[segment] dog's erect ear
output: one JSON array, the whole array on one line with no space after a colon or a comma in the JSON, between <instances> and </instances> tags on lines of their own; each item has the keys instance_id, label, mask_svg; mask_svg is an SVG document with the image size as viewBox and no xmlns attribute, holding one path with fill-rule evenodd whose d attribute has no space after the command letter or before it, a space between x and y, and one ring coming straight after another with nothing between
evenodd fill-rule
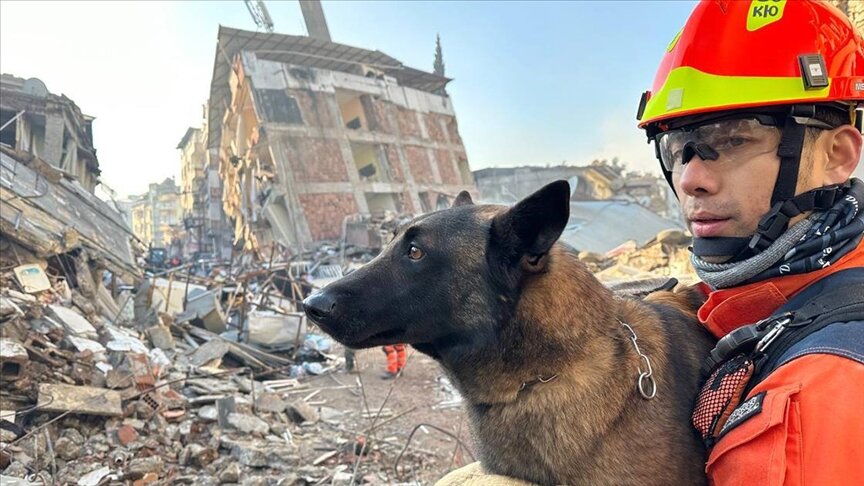
<instances>
[{"instance_id":1,"label":"dog's erect ear","mask_svg":"<svg viewBox=\"0 0 864 486\"><path fill-rule=\"evenodd\" d=\"M466 191L463 190L458 194L451 207L456 207L468 205L472 205L474 204L470 194Z\"/></svg>"},{"instance_id":2,"label":"dog's erect ear","mask_svg":"<svg viewBox=\"0 0 864 486\"><path fill-rule=\"evenodd\" d=\"M499 263L512 268L521 263L523 268L529 270L540 267L544 256L547 254L566 226L569 218L570 187L567 181L561 180L549 184L516 204L511 208L495 217L492 224L490 247Z\"/></svg>"}]
</instances>

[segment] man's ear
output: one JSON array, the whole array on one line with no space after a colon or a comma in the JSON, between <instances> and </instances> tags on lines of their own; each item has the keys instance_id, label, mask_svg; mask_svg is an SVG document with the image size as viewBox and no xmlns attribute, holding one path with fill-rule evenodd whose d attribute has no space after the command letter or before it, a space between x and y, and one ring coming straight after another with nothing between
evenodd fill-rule
<instances>
[{"instance_id":1,"label":"man's ear","mask_svg":"<svg viewBox=\"0 0 864 486\"><path fill-rule=\"evenodd\" d=\"M513 275L512 271L520 268L527 271L538 271L544 267L545 257L566 226L569 218L570 187L567 181L561 180L549 184L516 204L508 210L500 214L493 219L490 238L490 254L496 260L492 265L500 265L506 274Z\"/></svg>"},{"instance_id":2,"label":"man's ear","mask_svg":"<svg viewBox=\"0 0 864 486\"><path fill-rule=\"evenodd\" d=\"M466 191L463 190L458 194L451 207L456 207L468 205L472 205L474 204L470 194Z\"/></svg>"},{"instance_id":3,"label":"man's ear","mask_svg":"<svg viewBox=\"0 0 864 486\"><path fill-rule=\"evenodd\" d=\"M862 147L862 134L852 125L845 124L829 132L830 136L824 141L827 160L823 185L843 184L847 181L861 161Z\"/></svg>"}]
</instances>

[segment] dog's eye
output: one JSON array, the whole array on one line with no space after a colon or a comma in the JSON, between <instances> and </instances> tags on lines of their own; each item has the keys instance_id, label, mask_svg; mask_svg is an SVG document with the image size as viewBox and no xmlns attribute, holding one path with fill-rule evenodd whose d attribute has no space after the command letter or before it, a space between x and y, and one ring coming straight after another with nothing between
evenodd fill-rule
<instances>
[{"instance_id":1,"label":"dog's eye","mask_svg":"<svg viewBox=\"0 0 864 486\"><path fill-rule=\"evenodd\" d=\"M408 253L408 257L412 260L420 260L425 254L425 252L421 249L413 245L411 245L411 246Z\"/></svg>"}]
</instances>

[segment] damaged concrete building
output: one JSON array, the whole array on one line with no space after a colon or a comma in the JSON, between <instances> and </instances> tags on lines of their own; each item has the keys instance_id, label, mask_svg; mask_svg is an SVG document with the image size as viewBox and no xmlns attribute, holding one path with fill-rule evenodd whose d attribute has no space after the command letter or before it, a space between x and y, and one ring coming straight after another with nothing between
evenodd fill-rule
<instances>
[{"instance_id":1,"label":"damaged concrete building","mask_svg":"<svg viewBox=\"0 0 864 486\"><path fill-rule=\"evenodd\" d=\"M43 271L52 276L59 275L73 290L88 279L83 276L92 270L92 275L101 278L101 270L105 270L129 283L141 274L135 264L133 235L120 214L92 193L99 182L100 169L93 143L92 122L95 118L83 114L78 106L66 96L51 94L42 81L36 78L24 79L3 73L0 77L0 205L0 259L19 265L37 265L27 272L38 274Z\"/></svg>"},{"instance_id":2,"label":"damaged concrete building","mask_svg":"<svg viewBox=\"0 0 864 486\"><path fill-rule=\"evenodd\" d=\"M251 249L274 242L301 248L314 242L342 238L348 220L359 215L376 217L388 213L423 213L448 204L462 190L476 192L451 99L444 90L450 78L408 67L384 53L331 42L323 17L307 20L310 37L220 28L210 94L207 145L210 160L220 160L224 211L235 223L235 239Z\"/></svg>"},{"instance_id":3,"label":"damaged concrete building","mask_svg":"<svg viewBox=\"0 0 864 486\"><path fill-rule=\"evenodd\" d=\"M92 193L99 182L100 169L93 143L92 124L94 117L83 114L78 106L68 97L50 93L43 82L36 78L24 79L3 73L0 78L0 143L16 151L38 157L78 181L85 190Z\"/></svg>"},{"instance_id":4,"label":"damaged concrete building","mask_svg":"<svg viewBox=\"0 0 864 486\"><path fill-rule=\"evenodd\" d=\"M480 199L487 202L511 204L529 195L544 185L560 179L568 180L571 185L571 201L582 201L605 200L616 198L633 201L663 216L670 217L676 210L669 205L674 196L668 191L666 183L658 176L626 171L626 167L615 160L609 161L605 160L593 160L589 165L583 166L557 165L549 167L529 166L502 168L488 168L475 171L474 176L480 195Z\"/></svg>"}]
</instances>

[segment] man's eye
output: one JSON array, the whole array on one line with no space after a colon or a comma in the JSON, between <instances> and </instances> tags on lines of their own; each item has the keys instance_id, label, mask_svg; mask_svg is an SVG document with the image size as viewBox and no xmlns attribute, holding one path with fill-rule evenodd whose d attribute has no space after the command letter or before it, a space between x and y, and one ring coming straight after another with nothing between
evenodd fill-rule
<instances>
[{"instance_id":1,"label":"man's eye","mask_svg":"<svg viewBox=\"0 0 864 486\"><path fill-rule=\"evenodd\" d=\"M411 246L408 253L408 257L412 260L418 260L422 259L425 255L425 252L421 249L413 245L411 245Z\"/></svg>"},{"instance_id":2,"label":"man's eye","mask_svg":"<svg viewBox=\"0 0 864 486\"><path fill-rule=\"evenodd\" d=\"M730 136L718 140L710 145L719 150L738 147L742 146L749 142L747 138L739 136Z\"/></svg>"}]
</instances>

